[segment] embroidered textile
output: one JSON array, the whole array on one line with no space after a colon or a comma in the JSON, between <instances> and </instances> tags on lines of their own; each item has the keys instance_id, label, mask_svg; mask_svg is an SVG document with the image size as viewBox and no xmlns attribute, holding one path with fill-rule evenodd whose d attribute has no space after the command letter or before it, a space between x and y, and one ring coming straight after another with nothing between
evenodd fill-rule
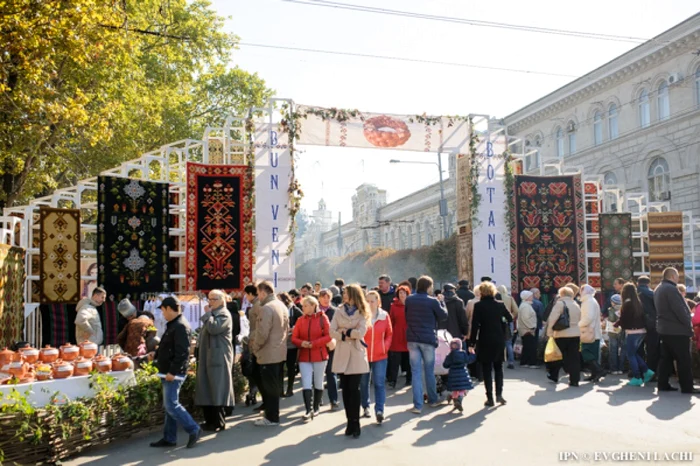
<instances>
[{"instance_id":1,"label":"embroidered textile","mask_svg":"<svg viewBox=\"0 0 700 466\"><path fill-rule=\"evenodd\" d=\"M169 266L169 256L168 239L169 231L168 194L169 184L143 181L133 179L101 176L98 180L98 240L97 245L98 283L106 289L109 299L118 301L124 297L140 297L143 293L164 291L168 290Z\"/></svg>"},{"instance_id":2,"label":"embroidered textile","mask_svg":"<svg viewBox=\"0 0 700 466\"><path fill-rule=\"evenodd\" d=\"M514 230L512 234L511 253L512 289L513 293L518 293L524 289L539 288L543 296L555 293L558 288L569 282L586 283L586 267L584 221L584 209L580 175L543 177L535 176L515 176Z\"/></svg>"},{"instance_id":3,"label":"embroidered textile","mask_svg":"<svg viewBox=\"0 0 700 466\"><path fill-rule=\"evenodd\" d=\"M42 346L49 345L55 347L59 347L68 342L77 345L75 329L76 309L77 304L40 304L40 312L42 320Z\"/></svg>"},{"instance_id":4,"label":"embroidered textile","mask_svg":"<svg viewBox=\"0 0 700 466\"><path fill-rule=\"evenodd\" d=\"M9 347L22 339L24 324L24 301L25 261L25 252L23 248L0 244L0 348Z\"/></svg>"},{"instance_id":5,"label":"embroidered textile","mask_svg":"<svg viewBox=\"0 0 700 466\"><path fill-rule=\"evenodd\" d=\"M632 223L631 213L608 213L599 215L600 226L601 256L602 291L614 291L613 283L616 278L620 277L626 280L631 280L633 275Z\"/></svg>"},{"instance_id":6,"label":"embroidered textile","mask_svg":"<svg viewBox=\"0 0 700 466\"><path fill-rule=\"evenodd\" d=\"M188 163L187 180L187 227L186 272L187 290L202 290L221 289L239 296L246 285L252 283L253 249L252 230L249 223L252 214L248 197L251 193L252 181L248 166L219 165L208 165Z\"/></svg>"},{"instance_id":7,"label":"embroidered textile","mask_svg":"<svg viewBox=\"0 0 700 466\"><path fill-rule=\"evenodd\" d=\"M40 303L77 303L80 298L80 209L61 209L42 207L40 211L40 259L39 263L40 275Z\"/></svg>"},{"instance_id":8,"label":"embroidered textile","mask_svg":"<svg viewBox=\"0 0 700 466\"><path fill-rule=\"evenodd\" d=\"M680 276L679 283L685 283L684 266L683 225L683 216L681 212L648 212L649 247L650 279L654 287L662 281L663 270L668 267L675 267L679 272Z\"/></svg>"}]
</instances>

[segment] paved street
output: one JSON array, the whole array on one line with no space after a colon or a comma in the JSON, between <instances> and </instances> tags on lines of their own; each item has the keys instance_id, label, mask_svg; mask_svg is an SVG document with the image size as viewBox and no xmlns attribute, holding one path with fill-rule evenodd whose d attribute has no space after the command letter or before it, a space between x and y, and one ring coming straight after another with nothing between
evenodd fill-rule
<instances>
[{"instance_id":1,"label":"paved street","mask_svg":"<svg viewBox=\"0 0 700 466\"><path fill-rule=\"evenodd\" d=\"M545 379L544 370L519 369L507 371L504 396L509 401L507 406L485 409L483 387L478 385L464 401L464 414L453 414L446 405L438 409L425 408L422 416L407 413L411 403L410 389L389 393L385 424L377 427L373 419L363 419L362 437L356 440L343 435L345 424L344 412L329 413L327 405L323 407L321 416L306 424L301 420L302 404L299 389L293 399L283 399L282 426L266 428L253 427L253 421L258 418L245 405L237 408L225 432L204 437L199 445L191 450L184 449L185 433L181 434L178 448L165 451L149 448L148 443L161 437L157 432L89 452L63 464L70 465L115 465L192 464L206 460L206 466L239 464L252 465L290 465L309 464L360 465L467 464L474 465L535 464L542 465L559 463L560 452L576 452L582 460L584 455L602 451L667 452L691 451L695 454L695 463L700 463L700 398L676 393L665 393L658 397L652 388L625 387L619 376L610 376L597 387L585 382L576 390L563 383L556 387Z\"/></svg>"}]
</instances>

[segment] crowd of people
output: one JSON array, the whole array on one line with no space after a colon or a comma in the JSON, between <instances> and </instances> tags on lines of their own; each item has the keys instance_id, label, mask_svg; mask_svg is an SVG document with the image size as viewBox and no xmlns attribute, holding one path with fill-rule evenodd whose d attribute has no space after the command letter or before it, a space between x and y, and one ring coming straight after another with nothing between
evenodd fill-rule
<instances>
[{"instance_id":1,"label":"crowd of people","mask_svg":"<svg viewBox=\"0 0 700 466\"><path fill-rule=\"evenodd\" d=\"M504 367L513 368L518 354L521 368L540 369L542 343L548 342L544 356L547 379L559 384L561 370L567 373L569 387L579 387L582 371L588 374L584 381L597 383L609 374L620 375L629 361L630 387L657 382L658 392L679 390L668 382L675 369L682 393L698 393L692 382L691 341L700 324L693 316L695 301L687 300L676 269L665 269L662 283L652 292L649 277L638 277L636 284L622 279L615 280L615 291L602 312L593 286L568 283L544 306L539 289L523 290L515 297L502 285L497 288L488 276L472 291L467 280L435 290L431 277L411 278L394 286L389 276L382 274L375 289L338 280L326 289L320 282L278 294L268 280L245 288L240 312L223 291L211 290L197 343L196 404L202 407L205 421L200 427L178 402L178 393L187 370L190 339L188 325L175 298L166 298L161 306L168 325L154 358L162 378L166 419L163 438L151 446L174 446L177 423L189 434L188 448L195 445L202 431L218 431L226 428L226 417L234 407L233 375L236 341L242 343L241 366L248 381L246 404L263 415L254 424L263 428L280 424L280 398L292 397L296 376L300 373L305 422L320 415L325 391L332 411L339 409L338 389L347 420L345 435L357 438L361 436L361 418L372 418L371 399L373 393L375 422L383 424L387 391L396 389L401 371L412 394L411 412L420 415L426 404L435 408L451 403L454 412L462 412L462 399L480 381L484 385L487 407L504 404ZM601 346L607 346L609 371L603 368ZM249 323L249 333L241 334L242 319ZM257 407L257 392L262 395L262 403Z\"/></svg>"}]
</instances>

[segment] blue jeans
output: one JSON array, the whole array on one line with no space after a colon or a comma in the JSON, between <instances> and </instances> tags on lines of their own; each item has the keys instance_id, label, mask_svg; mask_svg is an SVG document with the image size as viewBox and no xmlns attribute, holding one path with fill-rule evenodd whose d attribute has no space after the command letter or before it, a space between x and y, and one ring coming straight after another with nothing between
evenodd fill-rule
<instances>
[{"instance_id":1,"label":"blue jeans","mask_svg":"<svg viewBox=\"0 0 700 466\"><path fill-rule=\"evenodd\" d=\"M507 365L514 365L515 361L513 347L513 342L511 338L508 338L506 341L507 361Z\"/></svg>"},{"instance_id":2,"label":"blue jeans","mask_svg":"<svg viewBox=\"0 0 700 466\"><path fill-rule=\"evenodd\" d=\"M164 440L171 443L176 443L177 435L177 425L180 424L188 434L195 434L199 429L199 425L179 402L179 392L183 381L177 380L169 382L162 378L163 392L163 404L165 409Z\"/></svg>"},{"instance_id":3,"label":"blue jeans","mask_svg":"<svg viewBox=\"0 0 700 466\"><path fill-rule=\"evenodd\" d=\"M627 334L626 339L626 345L627 355L634 378L641 378L644 373L649 369L643 358L639 354L639 350L645 339L645 334Z\"/></svg>"},{"instance_id":4,"label":"blue jeans","mask_svg":"<svg viewBox=\"0 0 700 466\"><path fill-rule=\"evenodd\" d=\"M412 390L414 407L419 410L423 407L423 377L425 377L426 385L426 389L428 396L428 402L432 404L438 402L438 397L435 377L434 373L435 357L435 347L431 344L408 342L409 355L412 373Z\"/></svg>"},{"instance_id":5,"label":"blue jeans","mask_svg":"<svg viewBox=\"0 0 700 466\"><path fill-rule=\"evenodd\" d=\"M608 346L609 350L609 365L611 371L624 371L624 363L626 359L626 351L624 337L622 334L609 334Z\"/></svg>"},{"instance_id":6,"label":"blue jeans","mask_svg":"<svg viewBox=\"0 0 700 466\"><path fill-rule=\"evenodd\" d=\"M385 387L385 383L388 359L384 359L379 361L370 362L370 372L362 374L360 386L362 406L365 409L370 407L370 393L369 389L370 381L370 373L371 375L371 381L374 388L375 402L375 413L384 412L384 408L386 396Z\"/></svg>"}]
</instances>

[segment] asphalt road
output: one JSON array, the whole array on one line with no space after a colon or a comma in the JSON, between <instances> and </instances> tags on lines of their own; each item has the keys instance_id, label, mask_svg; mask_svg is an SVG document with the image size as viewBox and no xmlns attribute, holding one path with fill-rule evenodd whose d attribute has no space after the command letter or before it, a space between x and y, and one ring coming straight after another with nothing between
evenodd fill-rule
<instances>
[{"instance_id":1,"label":"asphalt road","mask_svg":"<svg viewBox=\"0 0 700 466\"><path fill-rule=\"evenodd\" d=\"M464 400L464 413L459 415L446 405L433 409L426 406L420 416L407 412L412 407L410 388L389 392L384 425L378 426L373 419L364 419L361 439L344 437L345 419L343 410L331 413L325 405L320 416L311 422L303 423L301 394L297 387L294 398L282 400L281 426L264 428L252 426L258 416L244 406L237 407L224 432L205 436L194 449L185 449L186 435L182 430L176 448L166 450L150 448L148 443L161 437L159 432L134 437L129 440L90 451L63 464L68 465L115 465L198 464L209 466L240 464L247 465L297 465L308 464L369 466L380 465L541 465L570 463L613 464L620 462L620 455L656 454L649 459L684 458L678 454L684 451L691 461L664 462L668 464L700 464L700 397L671 393L656 394L655 387L627 387L620 376L609 376L598 386L583 382L579 388L569 388L566 383L554 384L546 380L544 370L518 369L506 371L504 396L509 404L488 409L482 407L485 397L482 385L478 385ZM636 464L654 463L646 458L636 457Z\"/></svg>"}]
</instances>

